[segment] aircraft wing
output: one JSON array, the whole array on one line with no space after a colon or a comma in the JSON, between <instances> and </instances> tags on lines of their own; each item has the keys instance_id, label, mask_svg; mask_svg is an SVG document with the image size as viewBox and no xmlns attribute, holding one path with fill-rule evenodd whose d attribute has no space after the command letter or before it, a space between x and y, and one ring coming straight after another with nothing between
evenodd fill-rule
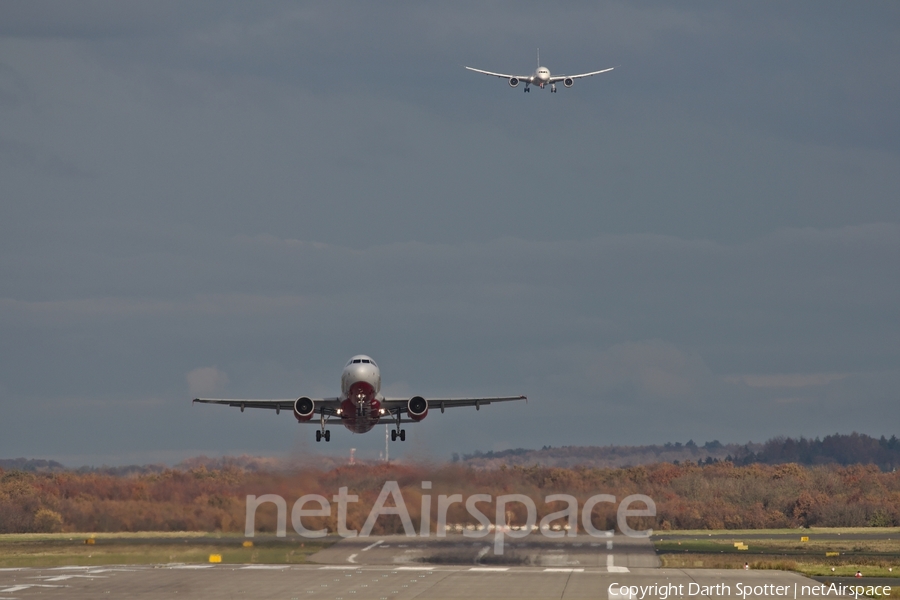
<instances>
[{"instance_id":1,"label":"aircraft wing","mask_svg":"<svg viewBox=\"0 0 900 600\"><path fill-rule=\"evenodd\" d=\"M529 75L519 76L521 75L513 75L497 73L473 68L466 66L465 69L475 72L506 79L515 78L527 82L531 80L531 76Z\"/></svg>"},{"instance_id":2,"label":"aircraft wing","mask_svg":"<svg viewBox=\"0 0 900 600\"><path fill-rule=\"evenodd\" d=\"M610 68L598 71L574 75L552 76L549 80L550 83L555 83L567 79L575 79L587 77L611 71L616 67L612 67L614 68Z\"/></svg>"},{"instance_id":3,"label":"aircraft wing","mask_svg":"<svg viewBox=\"0 0 900 600\"><path fill-rule=\"evenodd\" d=\"M247 408L258 408L274 410L279 414L282 410L292 413L293 408L296 398L288 399L230 399L196 398L192 403L199 403L220 404L240 408L242 412ZM326 398L312 399L317 413L321 408L326 415L336 415L341 403L340 398Z\"/></svg>"},{"instance_id":4,"label":"aircraft wing","mask_svg":"<svg viewBox=\"0 0 900 600\"><path fill-rule=\"evenodd\" d=\"M424 398L427 400L429 409L433 409L438 408L442 411L447 408L466 406L475 406L477 410L481 406L497 402L527 400L526 396L522 395L520 396L490 397L478 398ZM406 412L409 398L385 398L381 403L387 408L395 411L399 408L401 412Z\"/></svg>"}]
</instances>

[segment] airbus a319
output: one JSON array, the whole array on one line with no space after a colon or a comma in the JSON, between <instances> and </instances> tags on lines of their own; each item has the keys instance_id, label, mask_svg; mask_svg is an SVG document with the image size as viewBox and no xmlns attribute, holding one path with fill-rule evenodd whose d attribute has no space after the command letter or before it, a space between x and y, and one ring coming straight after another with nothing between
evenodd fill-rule
<instances>
[{"instance_id":1,"label":"airbus a319","mask_svg":"<svg viewBox=\"0 0 900 600\"><path fill-rule=\"evenodd\" d=\"M569 88L573 86L576 79L588 77L595 75L612 71L615 67L605 69L597 71L572 75L561 75L557 76L551 75L549 69L540 65L539 50L538 53L538 65L534 73L530 75L515 75L505 74L487 71L466 66L465 69L475 72L506 79L511 87L517 87L520 82L525 84L524 92L529 92L531 84L543 90L548 84L552 93L557 93L556 83L562 82L565 87Z\"/></svg>"},{"instance_id":2,"label":"airbus a319","mask_svg":"<svg viewBox=\"0 0 900 600\"><path fill-rule=\"evenodd\" d=\"M365 433L381 422L396 426L391 432L392 440L405 441L406 435L400 424L422 421L427 415L430 408L439 408L442 414L447 407L473 406L478 410L483 405L505 401L526 400L525 396L488 397L478 398L425 398L419 395L408 398L386 398L380 393L381 381L380 370L375 361L365 355L358 355L351 358L343 369L341 380L341 396L315 399L304 396L296 399L230 399L196 398L193 402L227 405L240 408L242 412L247 408L260 408L274 410L278 415L282 411L290 411L299 423L318 423L320 428L316 433L316 441L330 441L330 431L326 426L333 419L354 433Z\"/></svg>"}]
</instances>

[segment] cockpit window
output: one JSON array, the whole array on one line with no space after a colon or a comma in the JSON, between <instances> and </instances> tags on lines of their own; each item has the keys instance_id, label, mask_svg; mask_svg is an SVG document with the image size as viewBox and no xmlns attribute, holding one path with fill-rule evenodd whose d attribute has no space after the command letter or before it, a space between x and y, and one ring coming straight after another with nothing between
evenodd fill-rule
<instances>
[{"instance_id":1,"label":"cockpit window","mask_svg":"<svg viewBox=\"0 0 900 600\"><path fill-rule=\"evenodd\" d=\"M355 364L361 363L361 360L359 359L354 359L353 362Z\"/></svg>"}]
</instances>

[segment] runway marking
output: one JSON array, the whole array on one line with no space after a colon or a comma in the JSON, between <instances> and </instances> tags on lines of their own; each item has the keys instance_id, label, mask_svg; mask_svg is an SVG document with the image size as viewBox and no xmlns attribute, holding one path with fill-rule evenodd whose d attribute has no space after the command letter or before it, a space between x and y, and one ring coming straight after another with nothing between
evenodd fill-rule
<instances>
[{"instance_id":1,"label":"runway marking","mask_svg":"<svg viewBox=\"0 0 900 600\"><path fill-rule=\"evenodd\" d=\"M62 581L74 578L85 578L89 579L100 578L105 578L106 576L85 575L77 574L72 574L68 575L60 575L51 577L43 576L36 577L44 580L49 582Z\"/></svg>"},{"instance_id":2,"label":"runway marking","mask_svg":"<svg viewBox=\"0 0 900 600\"><path fill-rule=\"evenodd\" d=\"M510 570L508 567L473 567L467 570L470 571L487 572L502 572Z\"/></svg>"},{"instance_id":3,"label":"runway marking","mask_svg":"<svg viewBox=\"0 0 900 600\"><path fill-rule=\"evenodd\" d=\"M608 550L612 550L613 548L613 542L614 541L610 540L608 541L606 546Z\"/></svg>"},{"instance_id":4,"label":"runway marking","mask_svg":"<svg viewBox=\"0 0 900 600\"><path fill-rule=\"evenodd\" d=\"M239 568L245 570L279 570L290 569L290 565L247 565Z\"/></svg>"},{"instance_id":5,"label":"runway marking","mask_svg":"<svg viewBox=\"0 0 900 600\"><path fill-rule=\"evenodd\" d=\"M586 570L583 568L545 568L542 572L564 572L568 573L575 572L583 572Z\"/></svg>"},{"instance_id":6,"label":"runway marking","mask_svg":"<svg viewBox=\"0 0 900 600\"><path fill-rule=\"evenodd\" d=\"M384 540L379 540L362 549L361 551L364 552L376 547L384 542Z\"/></svg>"},{"instance_id":7,"label":"runway marking","mask_svg":"<svg viewBox=\"0 0 900 600\"><path fill-rule=\"evenodd\" d=\"M58 585L32 584L21 584L14 586L1 590L0 589L0 593L10 593L29 589L34 587L49 588L55 588L66 587L68 586Z\"/></svg>"},{"instance_id":8,"label":"runway marking","mask_svg":"<svg viewBox=\"0 0 900 600\"><path fill-rule=\"evenodd\" d=\"M355 559L357 555L356 553L355 553L348 556L347 561L350 563L355 563Z\"/></svg>"},{"instance_id":9,"label":"runway marking","mask_svg":"<svg viewBox=\"0 0 900 600\"><path fill-rule=\"evenodd\" d=\"M490 545L486 545L477 553L475 561L476 563L480 561L489 551L491 547Z\"/></svg>"},{"instance_id":10,"label":"runway marking","mask_svg":"<svg viewBox=\"0 0 900 600\"><path fill-rule=\"evenodd\" d=\"M331 565L325 565L327 566L322 566L317 570L352 570L358 568L353 566Z\"/></svg>"},{"instance_id":11,"label":"runway marking","mask_svg":"<svg viewBox=\"0 0 900 600\"><path fill-rule=\"evenodd\" d=\"M174 564L169 565L162 565L166 568L171 569L205 569L212 568L216 565L196 565Z\"/></svg>"},{"instance_id":12,"label":"runway marking","mask_svg":"<svg viewBox=\"0 0 900 600\"><path fill-rule=\"evenodd\" d=\"M614 566L614 556L611 554L607 556L607 568L608 572L613 573L630 573L629 569L626 567Z\"/></svg>"},{"instance_id":13,"label":"runway marking","mask_svg":"<svg viewBox=\"0 0 900 600\"><path fill-rule=\"evenodd\" d=\"M418 571L429 571L433 570L433 567L419 566L406 566L402 567L398 567L397 570Z\"/></svg>"}]
</instances>

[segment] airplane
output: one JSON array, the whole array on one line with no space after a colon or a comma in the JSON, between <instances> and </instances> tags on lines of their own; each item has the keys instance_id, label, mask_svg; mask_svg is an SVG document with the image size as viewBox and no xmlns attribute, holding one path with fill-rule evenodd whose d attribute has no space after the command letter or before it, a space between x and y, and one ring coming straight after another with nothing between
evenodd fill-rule
<instances>
[{"instance_id":1,"label":"airplane","mask_svg":"<svg viewBox=\"0 0 900 600\"><path fill-rule=\"evenodd\" d=\"M530 85L534 85L542 89L549 83L552 94L557 92L556 83L562 81L564 86L567 88L573 87L575 79L587 77L611 71L616 67L608 68L603 70L573 75L552 76L547 68L540 65L539 50L538 48L537 60L538 66L533 75L511 75L492 72L473 68L466 66L467 70L501 78L507 79L510 86L514 88L518 86L521 81L525 83L524 93L530 92Z\"/></svg>"},{"instance_id":2,"label":"airplane","mask_svg":"<svg viewBox=\"0 0 900 600\"><path fill-rule=\"evenodd\" d=\"M341 378L341 396L316 399L303 396L297 399L231 399L195 398L192 403L221 404L240 408L241 412L248 408L274 409L277 415L283 410L290 411L299 423L314 423L313 418L318 412L320 428L316 433L316 441L330 441L330 431L325 427L331 418L336 418L352 433L366 433L380 423L393 424L397 427L391 431L391 439L405 441L406 435L400 424L422 421L427 415L430 407L439 407L442 414L446 408L462 406L474 406L479 411L481 406L497 402L527 400L526 396L485 397L481 398L437 398L427 399L421 396L414 396L410 398L386 398L380 393L381 381L380 369L373 359L365 355L356 355L349 360L343 370Z\"/></svg>"}]
</instances>

